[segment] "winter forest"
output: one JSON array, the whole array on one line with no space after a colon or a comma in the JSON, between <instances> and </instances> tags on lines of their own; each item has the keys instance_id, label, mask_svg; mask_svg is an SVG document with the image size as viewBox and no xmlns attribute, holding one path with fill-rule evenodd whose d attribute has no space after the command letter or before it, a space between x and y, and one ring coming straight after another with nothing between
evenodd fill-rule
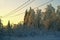
<instances>
[{"instance_id":1,"label":"winter forest","mask_svg":"<svg viewBox=\"0 0 60 40\"><path fill-rule=\"evenodd\" d=\"M46 5L47 7L45 8L45 12L42 12L42 10L40 9L38 7L36 11L31 6L29 10L26 9L26 11L25 10L24 23L23 24L18 23L18 24L14 24L14 25L10 24L10 21L8 21L8 24L6 25L6 27L3 26L3 23L1 22L1 19L0 19L0 40L5 40L6 39L6 40L13 40L13 39L11 39L11 37L20 37L21 38L21 37L29 37L30 38L30 37L34 37L34 36L41 36L41 37L45 37L45 36L48 37L48 34L49 36L54 37L54 38L59 37L57 39L60 38L60 5L59 5L56 7L57 9L56 9L52 6L52 4ZM53 36L51 36L52 34ZM46 40L48 40L47 38ZM25 39L28 40L28 39ZM42 38L43 39L43 38ZM15 40L15 39L14 39ZM19 39L18 39L19 40ZM36 40L36 39L35 39ZM38 40L38 39L37 39ZM40 40L40 39L39 39Z\"/></svg>"}]
</instances>

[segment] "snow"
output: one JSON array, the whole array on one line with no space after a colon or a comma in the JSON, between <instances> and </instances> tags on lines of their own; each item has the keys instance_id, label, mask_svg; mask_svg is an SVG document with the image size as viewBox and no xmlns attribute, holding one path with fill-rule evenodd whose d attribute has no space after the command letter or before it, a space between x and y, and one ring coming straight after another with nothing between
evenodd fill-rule
<instances>
[{"instance_id":1,"label":"snow","mask_svg":"<svg viewBox=\"0 0 60 40\"><path fill-rule=\"evenodd\" d=\"M43 32L45 33L41 32L40 34L33 36L20 37L14 36L4 36L2 40L60 40L60 32L45 32L47 33Z\"/></svg>"},{"instance_id":2,"label":"snow","mask_svg":"<svg viewBox=\"0 0 60 40\"><path fill-rule=\"evenodd\" d=\"M48 36L44 36L40 37L40 36L28 37L9 37L11 38L5 37L5 40L60 40L60 37L55 37L54 35L50 35Z\"/></svg>"}]
</instances>

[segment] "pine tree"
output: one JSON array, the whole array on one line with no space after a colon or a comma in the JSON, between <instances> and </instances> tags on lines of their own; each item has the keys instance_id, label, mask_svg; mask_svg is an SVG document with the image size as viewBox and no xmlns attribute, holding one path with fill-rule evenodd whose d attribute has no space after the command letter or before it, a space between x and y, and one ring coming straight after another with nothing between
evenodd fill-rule
<instances>
[{"instance_id":1,"label":"pine tree","mask_svg":"<svg viewBox=\"0 0 60 40\"><path fill-rule=\"evenodd\" d=\"M57 6L56 17L56 21L55 21L57 26L56 27L55 31L57 29L59 32L60 30L60 6Z\"/></svg>"},{"instance_id":2,"label":"pine tree","mask_svg":"<svg viewBox=\"0 0 60 40\"><path fill-rule=\"evenodd\" d=\"M48 4L45 12L46 14L45 19L50 19L53 13L55 13L55 8L50 4L49 6Z\"/></svg>"},{"instance_id":3,"label":"pine tree","mask_svg":"<svg viewBox=\"0 0 60 40\"><path fill-rule=\"evenodd\" d=\"M0 20L0 40L3 40L2 35L3 37L3 25L1 21L1 18Z\"/></svg>"},{"instance_id":4,"label":"pine tree","mask_svg":"<svg viewBox=\"0 0 60 40\"><path fill-rule=\"evenodd\" d=\"M44 22L46 22L44 24L46 29L47 28L49 30L51 26L49 25L52 23L54 16L53 15L55 12L55 8L50 4L51 5L47 5L47 7L45 13L46 14L44 20L45 18Z\"/></svg>"},{"instance_id":5,"label":"pine tree","mask_svg":"<svg viewBox=\"0 0 60 40\"><path fill-rule=\"evenodd\" d=\"M34 26L35 18L35 12L33 8L32 10L31 6L28 14L29 18L28 16L28 25L30 26Z\"/></svg>"},{"instance_id":6,"label":"pine tree","mask_svg":"<svg viewBox=\"0 0 60 40\"><path fill-rule=\"evenodd\" d=\"M2 33L3 29L3 25L1 21L1 18L0 21L0 33Z\"/></svg>"},{"instance_id":7,"label":"pine tree","mask_svg":"<svg viewBox=\"0 0 60 40\"><path fill-rule=\"evenodd\" d=\"M3 25L0 18L0 31L3 27Z\"/></svg>"},{"instance_id":8,"label":"pine tree","mask_svg":"<svg viewBox=\"0 0 60 40\"><path fill-rule=\"evenodd\" d=\"M39 9L37 9L36 20L36 24L38 28L40 28L41 18L41 10Z\"/></svg>"},{"instance_id":9,"label":"pine tree","mask_svg":"<svg viewBox=\"0 0 60 40\"><path fill-rule=\"evenodd\" d=\"M26 9L24 19L24 25L27 25L28 19L28 13Z\"/></svg>"},{"instance_id":10,"label":"pine tree","mask_svg":"<svg viewBox=\"0 0 60 40\"><path fill-rule=\"evenodd\" d=\"M56 14L59 18L60 16L60 6L57 6L57 9Z\"/></svg>"},{"instance_id":11,"label":"pine tree","mask_svg":"<svg viewBox=\"0 0 60 40\"><path fill-rule=\"evenodd\" d=\"M10 21L8 21L7 30L9 36L11 36L12 31L12 27L10 23Z\"/></svg>"}]
</instances>

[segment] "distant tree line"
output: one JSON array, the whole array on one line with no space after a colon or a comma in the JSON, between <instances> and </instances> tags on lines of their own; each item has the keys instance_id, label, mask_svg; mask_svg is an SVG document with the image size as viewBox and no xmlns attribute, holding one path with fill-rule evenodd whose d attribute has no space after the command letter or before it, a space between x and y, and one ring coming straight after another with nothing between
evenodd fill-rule
<instances>
[{"instance_id":1,"label":"distant tree line","mask_svg":"<svg viewBox=\"0 0 60 40\"><path fill-rule=\"evenodd\" d=\"M57 7L57 10L55 10L55 9L51 4L47 5L47 6L44 13L43 11L42 13L41 9L37 9L36 13L33 8L32 10L31 6L29 11L26 10L24 20L24 25L31 26L33 26L39 29L43 28L42 27L46 29L47 30L51 30L49 29L55 30L59 30L60 28L60 6Z\"/></svg>"},{"instance_id":2,"label":"distant tree line","mask_svg":"<svg viewBox=\"0 0 60 40\"><path fill-rule=\"evenodd\" d=\"M41 9L37 9L35 13L35 10L30 7L29 11L27 10L25 11L24 22L23 24L17 23L19 24L15 25L17 24L11 25L9 20L8 23L6 27L4 27L1 21L1 18L0 21L0 37L3 36L7 36L5 35L12 36L22 36L20 37L25 36L32 35L33 36L37 34L38 32L39 34L39 31L43 30L47 31L51 30L49 31L60 31L60 6L56 7L58 8L56 9L50 4L48 5L47 6L44 13L43 11L42 13Z\"/></svg>"}]
</instances>

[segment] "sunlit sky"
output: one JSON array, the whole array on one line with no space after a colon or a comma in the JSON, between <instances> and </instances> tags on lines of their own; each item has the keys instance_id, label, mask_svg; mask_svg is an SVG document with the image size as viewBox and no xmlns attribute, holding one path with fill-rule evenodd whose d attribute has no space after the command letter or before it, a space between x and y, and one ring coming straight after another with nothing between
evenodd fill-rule
<instances>
[{"instance_id":1,"label":"sunlit sky","mask_svg":"<svg viewBox=\"0 0 60 40\"><path fill-rule=\"evenodd\" d=\"M23 21L24 15L24 13L18 16L12 16L14 17L8 16L10 17L6 16L8 17L3 17L4 16L10 12L11 11L18 7L22 4L28 0L0 0L0 16L2 16L3 18L0 17L2 20L2 22L5 26L7 23L9 19L11 23L12 24L16 24L21 21ZM23 12L27 9L29 9L29 7L35 8L36 7L50 0L35 0L34 2L25 7L21 10L15 13L16 14L11 13L14 15L19 14ZM56 9L57 5L60 5L60 0L55 0L50 3L54 6L52 7L55 7ZM47 4L39 8L41 9L45 10L43 9L45 8ZM33 0L29 0L31 1ZM27 4L28 4L28 3L27 2ZM49 4L49 3L48 2L48 4Z\"/></svg>"}]
</instances>

